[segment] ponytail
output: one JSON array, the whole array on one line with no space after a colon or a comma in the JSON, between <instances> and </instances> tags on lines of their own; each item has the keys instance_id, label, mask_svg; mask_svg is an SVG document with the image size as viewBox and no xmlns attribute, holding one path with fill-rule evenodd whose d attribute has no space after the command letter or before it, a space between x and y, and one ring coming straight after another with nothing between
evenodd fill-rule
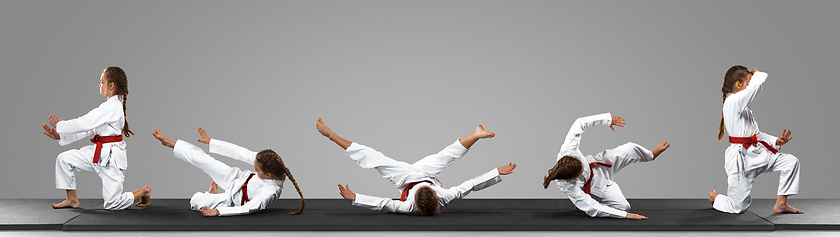
<instances>
[{"instance_id":1,"label":"ponytail","mask_svg":"<svg viewBox=\"0 0 840 237\"><path fill-rule=\"evenodd\" d=\"M122 68L116 66L112 66L105 69L104 74L107 81L110 82L115 83L116 93L119 97L122 102L124 117L127 118L127 97L129 93L128 86L128 82L126 74ZM125 137L129 137L134 134L129 128L129 124L128 123L126 118L123 126L122 133Z\"/></svg>"},{"instance_id":2,"label":"ponytail","mask_svg":"<svg viewBox=\"0 0 840 237\"><path fill-rule=\"evenodd\" d=\"M551 181L557 179L571 179L575 178L580 175L583 170L582 163L577 159L571 156L564 156L556 162L554 166L548 171L548 175L544 176L543 185L546 190Z\"/></svg>"}]
</instances>

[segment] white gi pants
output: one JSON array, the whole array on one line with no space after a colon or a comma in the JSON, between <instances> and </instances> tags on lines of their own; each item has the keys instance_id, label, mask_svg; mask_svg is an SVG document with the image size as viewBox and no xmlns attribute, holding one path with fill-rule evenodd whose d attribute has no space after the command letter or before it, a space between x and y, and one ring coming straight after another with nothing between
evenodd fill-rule
<instances>
[{"instance_id":1,"label":"white gi pants","mask_svg":"<svg viewBox=\"0 0 840 237\"><path fill-rule=\"evenodd\" d=\"M182 140L178 140L173 148L174 156L199 168L211 177L216 184L227 192L238 192L233 189L233 183L241 171L240 169L231 167L215 159L196 146ZM222 206L233 206L233 202L231 198L231 193L212 194L207 192L197 192L191 197L190 201L191 209L196 210L206 207L213 209Z\"/></svg>"},{"instance_id":2,"label":"white gi pants","mask_svg":"<svg viewBox=\"0 0 840 237\"><path fill-rule=\"evenodd\" d=\"M653 160L653 155L651 151L635 143L629 142L615 148L606 150L598 154L594 155L595 160L602 161L607 160L613 165L610 167L596 165L593 171L594 173L593 180L600 175L606 180L606 185L603 191L603 196L591 195L596 201L602 204L619 210L628 211L632 207L623 194L618 183L613 181L613 176L622 169L633 163L640 162L647 162ZM593 187L600 182L592 180Z\"/></svg>"},{"instance_id":3,"label":"white gi pants","mask_svg":"<svg viewBox=\"0 0 840 237\"><path fill-rule=\"evenodd\" d=\"M354 142L346 150L346 154L363 168L375 168L382 176L390 181L402 192L406 185L410 183L426 180L432 181L439 185L441 185L436 178L444 169L453 163L455 159L459 159L467 153L468 149L464 147L457 139L454 143L448 146L438 153L430 155L412 164L394 160L371 148Z\"/></svg>"},{"instance_id":4,"label":"white gi pants","mask_svg":"<svg viewBox=\"0 0 840 237\"><path fill-rule=\"evenodd\" d=\"M799 160L794 155L779 152L771 156L771 159L766 167L759 168L744 172L728 174L728 189L726 195L719 194L714 201L713 206L718 211L729 213L742 213L746 211L751 203L750 193L755 178L762 173L780 171L779 183L777 195L793 195L798 194L799 188L799 179L800 167Z\"/></svg>"},{"instance_id":5,"label":"white gi pants","mask_svg":"<svg viewBox=\"0 0 840 237\"><path fill-rule=\"evenodd\" d=\"M105 166L98 164L94 164L92 160L94 155L95 145L89 145L81 148L66 151L59 154L56 160L56 176L55 180L57 189L72 190L76 190L76 185L75 172L80 171L90 172L91 171L95 172L100 176L102 183L102 194L104 201L103 207L107 210L123 210L128 208L134 201L134 196L132 192L123 192L124 172L126 171L116 167L112 158ZM101 152L111 152L106 149Z\"/></svg>"}]
</instances>

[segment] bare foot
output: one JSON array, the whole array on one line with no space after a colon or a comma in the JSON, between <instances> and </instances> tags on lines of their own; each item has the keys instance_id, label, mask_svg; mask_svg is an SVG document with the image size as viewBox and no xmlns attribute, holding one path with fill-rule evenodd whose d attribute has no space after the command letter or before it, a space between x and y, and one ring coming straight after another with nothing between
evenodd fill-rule
<instances>
[{"instance_id":1,"label":"bare foot","mask_svg":"<svg viewBox=\"0 0 840 237\"><path fill-rule=\"evenodd\" d=\"M211 181L211 186L208 192L209 193L214 194L218 194L218 185L213 181Z\"/></svg>"},{"instance_id":2,"label":"bare foot","mask_svg":"<svg viewBox=\"0 0 840 237\"><path fill-rule=\"evenodd\" d=\"M161 142L162 145L172 148L174 148L174 146L176 142L172 140L167 138L159 129L155 129L152 135Z\"/></svg>"},{"instance_id":3,"label":"bare foot","mask_svg":"<svg viewBox=\"0 0 840 237\"><path fill-rule=\"evenodd\" d=\"M317 119L316 128L323 136L330 138L328 137L332 136L336 134L330 130L321 118Z\"/></svg>"},{"instance_id":4,"label":"bare foot","mask_svg":"<svg viewBox=\"0 0 840 237\"><path fill-rule=\"evenodd\" d=\"M134 205L140 207L145 207L150 205L151 199L151 189L149 185L137 190L143 192L143 196L141 196L140 200L141 201Z\"/></svg>"},{"instance_id":5,"label":"bare foot","mask_svg":"<svg viewBox=\"0 0 840 237\"><path fill-rule=\"evenodd\" d=\"M657 146L652 152L654 156L653 159L654 160L663 152L670 147L670 144L666 141L664 141L657 145Z\"/></svg>"},{"instance_id":6,"label":"bare foot","mask_svg":"<svg viewBox=\"0 0 840 237\"><path fill-rule=\"evenodd\" d=\"M80 206L80 201L79 203L78 199L70 200L71 199L67 199L62 202L57 204L51 204L51 205L54 209L67 208L79 208Z\"/></svg>"},{"instance_id":7,"label":"bare foot","mask_svg":"<svg viewBox=\"0 0 840 237\"><path fill-rule=\"evenodd\" d=\"M804 214L805 212L792 207L786 204L776 204L773 209L774 213L781 214L781 213L798 214Z\"/></svg>"},{"instance_id":8,"label":"bare foot","mask_svg":"<svg viewBox=\"0 0 840 237\"><path fill-rule=\"evenodd\" d=\"M711 205L713 205L717 195L719 194L717 193L712 189L709 191L709 201Z\"/></svg>"},{"instance_id":9,"label":"bare foot","mask_svg":"<svg viewBox=\"0 0 840 237\"><path fill-rule=\"evenodd\" d=\"M495 133L490 132L486 131L484 127L481 125L479 125L476 129L472 135L479 139L486 138L491 138L495 136Z\"/></svg>"}]
</instances>

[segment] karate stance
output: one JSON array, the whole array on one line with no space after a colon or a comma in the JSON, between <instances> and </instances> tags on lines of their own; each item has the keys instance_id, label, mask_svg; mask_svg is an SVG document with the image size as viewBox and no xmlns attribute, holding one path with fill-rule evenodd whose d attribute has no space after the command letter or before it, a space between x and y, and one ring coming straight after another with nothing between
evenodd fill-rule
<instances>
[{"instance_id":1,"label":"karate stance","mask_svg":"<svg viewBox=\"0 0 840 237\"><path fill-rule=\"evenodd\" d=\"M384 210L389 212L431 216L438 213L453 200L463 198L472 191L478 191L502 181L500 175L511 174L516 165L512 163L492 170L457 186L447 189L443 188L437 177L442 171L456 160L464 156L471 146L480 139L494 137L495 133L487 132L480 124L472 134L451 144L438 153L426 157L412 164L396 161L373 149L363 145L343 139L330 130L320 117L316 124L317 131L344 149L346 154L363 168L374 168L385 178L391 181L402 193L400 201L354 193L349 189L349 185L343 186L338 184L340 194L346 199L353 201L353 205L368 208L372 210Z\"/></svg>"},{"instance_id":2,"label":"karate stance","mask_svg":"<svg viewBox=\"0 0 840 237\"><path fill-rule=\"evenodd\" d=\"M56 160L56 188L66 190L67 199L57 204L51 204L53 208L78 208L80 204L76 191L75 172L79 171L96 172L102 180L102 193L104 201L103 207L107 210L122 210L139 200L135 205L141 207L149 205L151 200L151 189L149 185L131 192L123 192L123 184L127 165L126 144L123 140L123 136L127 137L133 135L126 120L126 102L129 91L127 77L124 71L118 67L107 67L101 75L99 87L101 95L106 96L107 100L86 114L78 118L66 121L60 120L54 115L49 115L49 125L43 125L45 135L55 140L62 146L75 142L91 135L96 135L90 141L94 144L60 153Z\"/></svg>"},{"instance_id":3,"label":"karate stance","mask_svg":"<svg viewBox=\"0 0 840 237\"><path fill-rule=\"evenodd\" d=\"M592 217L603 217L637 219L648 219L644 216L627 212L631 207L621 191L620 187L614 180L615 173L632 163L639 162L646 162L654 160L671 145L666 142L660 142L652 152L637 144L630 142L608 150L592 155L584 156L579 149L582 134L586 128L597 125L609 125L614 132L613 126L625 127L624 118L612 116L610 112L586 117L578 118L571 127L561 147L555 164L544 178L543 186L547 188L551 180L557 180L557 185L570 199L577 209Z\"/></svg>"},{"instance_id":4,"label":"karate stance","mask_svg":"<svg viewBox=\"0 0 840 237\"><path fill-rule=\"evenodd\" d=\"M713 190L709 190L709 200L715 209L727 213L742 213L746 211L751 203L750 192L753 182L758 175L767 172L780 171L779 183L776 202L773 209L774 213L790 213L801 214L805 212L787 205L787 196L798 194L800 166L798 159L793 155L779 152L782 146L792 139L791 132L785 129L779 138L759 131L757 123L749 105L761 89L768 75L755 69L749 71L745 66L737 65L732 67L726 72L722 89L723 97L723 106L718 139L721 140L725 134L730 134L729 142L733 143L725 150L725 162L724 166L728 179L728 186L727 195L718 194Z\"/></svg>"},{"instance_id":5,"label":"karate stance","mask_svg":"<svg viewBox=\"0 0 840 237\"><path fill-rule=\"evenodd\" d=\"M234 144L212 138L199 126L198 131L201 137L198 142L209 144L209 149L211 153L222 155L254 165L255 172L245 171L235 167L231 167L215 159L196 146L182 140L174 141L167 138L160 130L155 129L153 134L164 146L173 148L174 156L187 162L201 169L213 179L209 192L196 192L190 200L191 209L201 212L205 216L219 216L242 215L253 213L267 208L274 200L278 199L282 191L283 185L287 175L294 185L301 198L301 208L296 212L290 212L291 215L302 213L305 203L302 193L292 174L284 164L280 156L270 149L254 152ZM217 193L220 186L226 193Z\"/></svg>"}]
</instances>

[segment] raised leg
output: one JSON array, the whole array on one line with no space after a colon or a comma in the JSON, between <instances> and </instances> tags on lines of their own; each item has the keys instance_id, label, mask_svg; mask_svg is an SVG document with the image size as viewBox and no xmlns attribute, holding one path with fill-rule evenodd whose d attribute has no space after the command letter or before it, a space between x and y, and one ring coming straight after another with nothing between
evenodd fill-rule
<instances>
[{"instance_id":1,"label":"raised leg","mask_svg":"<svg viewBox=\"0 0 840 237\"><path fill-rule=\"evenodd\" d=\"M229 166L215 159L207 154L199 148L183 140L173 141L167 138L163 133L156 129L153 135L165 146L172 145L175 157L183 160L199 168L211 177L215 182L223 185L223 187L227 187L225 182L232 182L233 180L241 170Z\"/></svg>"},{"instance_id":2,"label":"raised leg","mask_svg":"<svg viewBox=\"0 0 840 237\"><path fill-rule=\"evenodd\" d=\"M324 136L328 138L332 141L334 142L345 150L353 143L340 137L330 130L321 118L318 118L316 125L316 129Z\"/></svg>"}]
</instances>

